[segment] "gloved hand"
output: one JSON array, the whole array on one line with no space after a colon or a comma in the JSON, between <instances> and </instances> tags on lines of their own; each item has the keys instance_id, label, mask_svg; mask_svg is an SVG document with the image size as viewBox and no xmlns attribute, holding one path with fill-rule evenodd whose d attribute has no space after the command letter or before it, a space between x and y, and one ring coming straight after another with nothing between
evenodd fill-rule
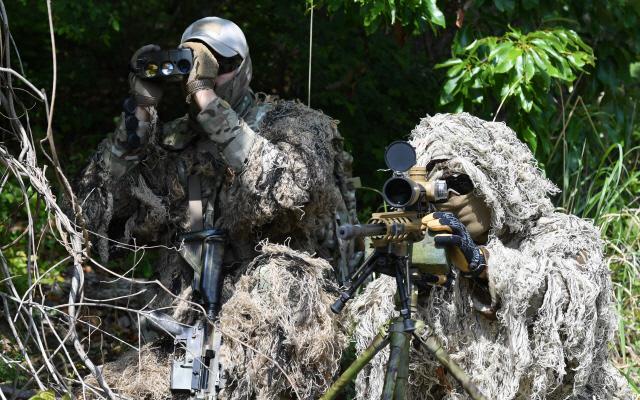
<instances>
[{"instance_id":1,"label":"gloved hand","mask_svg":"<svg viewBox=\"0 0 640 400\"><path fill-rule=\"evenodd\" d=\"M437 246L441 246L447 249L452 263L467 277L484 277L481 275L486 269L487 255L486 250L483 251L480 246L476 245L464 224L452 213L448 212L435 212L422 218L422 222L423 228L435 233L434 241Z\"/></svg>"},{"instance_id":2,"label":"gloved hand","mask_svg":"<svg viewBox=\"0 0 640 400\"><path fill-rule=\"evenodd\" d=\"M163 88L161 83L155 81L143 79L139 77L134 73L130 72L129 77L130 93L135 99L138 106L157 106L161 99L163 92ZM143 54L148 52L161 50L159 46L151 44L139 48L133 55L130 62L132 69L135 65L138 58Z\"/></svg>"},{"instance_id":3,"label":"gloved hand","mask_svg":"<svg viewBox=\"0 0 640 400\"><path fill-rule=\"evenodd\" d=\"M200 90L214 88L214 81L218 74L219 66L218 62L213 54L206 45L199 42L186 42L181 45L182 48L190 48L193 52L193 66L187 78L186 84L187 100L189 100L194 93Z\"/></svg>"},{"instance_id":4,"label":"gloved hand","mask_svg":"<svg viewBox=\"0 0 640 400\"><path fill-rule=\"evenodd\" d=\"M436 203L435 206L438 211L453 213L467 229L470 235L475 242L483 244L487 242L489 230L491 226L491 210L486 204L484 199L472 192L464 195L451 196L445 203Z\"/></svg>"}]
</instances>

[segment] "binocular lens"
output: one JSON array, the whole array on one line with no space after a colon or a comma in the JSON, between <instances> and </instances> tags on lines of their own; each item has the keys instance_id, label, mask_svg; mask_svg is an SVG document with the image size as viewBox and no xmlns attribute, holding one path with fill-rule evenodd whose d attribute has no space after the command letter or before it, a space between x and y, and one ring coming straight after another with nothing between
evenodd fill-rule
<instances>
[{"instance_id":1,"label":"binocular lens","mask_svg":"<svg viewBox=\"0 0 640 400\"><path fill-rule=\"evenodd\" d=\"M162 64L162 68L161 70L162 74L166 76L171 75L174 69L174 65L170 62L166 62Z\"/></svg>"},{"instance_id":2,"label":"binocular lens","mask_svg":"<svg viewBox=\"0 0 640 400\"><path fill-rule=\"evenodd\" d=\"M178 69L181 73L185 74L189 72L191 68L191 64L188 60L184 59L182 59L178 61L177 65Z\"/></svg>"},{"instance_id":3,"label":"binocular lens","mask_svg":"<svg viewBox=\"0 0 640 400\"><path fill-rule=\"evenodd\" d=\"M157 75L158 71L158 65L152 63L148 63L145 68L144 73L146 77L151 78Z\"/></svg>"}]
</instances>

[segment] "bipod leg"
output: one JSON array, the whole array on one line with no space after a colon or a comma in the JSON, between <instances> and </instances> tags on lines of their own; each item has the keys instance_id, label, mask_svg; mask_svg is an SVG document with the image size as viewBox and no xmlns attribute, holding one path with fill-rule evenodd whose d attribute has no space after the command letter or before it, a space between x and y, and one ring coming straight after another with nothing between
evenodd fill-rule
<instances>
[{"instance_id":1,"label":"bipod leg","mask_svg":"<svg viewBox=\"0 0 640 400\"><path fill-rule=\"evenodd\" d=\"M433 335L430 335L425 341L418 335L414 333L415 338L423 345L426 347L429 352L433 354L438 361L446 368L461 385L473 400L487 400L487 398L483 395L475 384L471 380L470 376L456 363L452 360L447 352Z\"/></svg>"},{"instance_id":2,"label":"bipod leg","mask_svg":"<svg viewBox=\"0 0 640 400\"><path fill-rule=\"evenodd\" d=\"M399 312L403 319L404 329L405 332L413 332L415 329L415 322L411 318L411 302L408 293L410 289L410 284L408 270L408 260L406 257L402 265L399 259L395 261L395 276L397 288L397 293L399 297L400 307Z\"/></svg>"},{"instance_id":3,"label":"bipod leg","mask_svg":"<svg viewBox=\"0 0 640 400\"><path fill-rule=\"evenodd\" d=\"M340 297L330 306L332 312L339 314L345 306L346 302L352 298L354 294L367 278L374 270L375 266L381 253L375 252L365 260L363 264L353 276L351 280L349 288L347 290L340 293Z\"/></svg>"},{"instance_id":4,"label":"bipod leg","mask_svg":"<svg viewBox=\"0 0 640 400\"><path fill-rule=\"evenodd\" d=\"M402 344L402 351L399 362L397 375L396 377L395 400L405 400L407 395L408 382L409 372L409 362L410 344L411 334L406 332L402 334L405 338L404 342Z\"/></svg>"},{"instance_id":5,"label":"bipod leg","mask_svg":"<svg viewBox=\"0 0 640 400\"><path fill-rule=\"evenodd\" d=\"M404 326L404 320L398 317L392 325L390 331L390 352L381 400L405 400L406 396L406 390L408 379L409 346L410 332L406 332Z\"/></svg>"},{"instance_id":6,"label":"bipod leg","mask_svg":"<svg viewBox=\"0 0 640 400\"><path fill-rule=\"evenodd\" d=\"M371 344L360 355L340 376L331 386L319 400L333 400L349 382L356 378L357 374L364 368L379 351L389 344L389 335L385 332L380 332L373 340Z\"/></svg>"}]
</instances>

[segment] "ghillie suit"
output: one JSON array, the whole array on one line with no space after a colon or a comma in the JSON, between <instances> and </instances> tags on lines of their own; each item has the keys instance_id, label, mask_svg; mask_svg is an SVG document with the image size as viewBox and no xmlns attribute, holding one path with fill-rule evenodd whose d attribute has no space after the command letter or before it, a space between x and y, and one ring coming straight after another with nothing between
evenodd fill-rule
<instances>
[{"instance_id":1,"label":"ghillie suit","mask_svg":"<svg viewBox=\"0 0 640 400\"><path fill-rule=\"evenodd\" d=\"M475 193L486 201L492 213L488 244L488 284L458 275L450 287L434 287L427 293L420 293L418 313L457 363L466 371L488 399L632 399L624 379L610 362L608 345L613 338L617 323L610 273L603 259L603 244L598 231L592 223L571 215L555 212L548 195L559 191L539 170L531 152L504 123L487 122L464 113L460 114L441 114L423 119L410 135L420 166L435 165L430 175L434 178L452 172L468 174L475 187ZM393 296L396 285L391 278L380 278L370 284L348 309L354 320L357 351L362 351L385 321L394 314ZM430 355L423 351L413 351L411 359L409 399L466 399L467 395ZM379 356L357 378L358 399L374 399L380 397L388 352Z\"/></svg>"},{"instance_id":2,"label":"ghillie suit","mask_svg":"<svg viewBox=\"0 0 640 400\"><path fill-rule=\"evenodd\" d=\"M228 342L223 349L223 364L229 365L236 380L229 385L232 399L246 399L255 396L260 399L269 399L283 393L292 398L312 399L319 396L318 388L325 388L330 384L338 365L345 338L338 325L335 317L327 306L335 299L335 290L327 291L335 285L326 278L330 273L330 265L323 260L306 254L294 251L283 245L263 244L260 255L254 259L236 285L234 294L223 307L220 321L225 330L239 339ZM278 361L283 370L276 368L270 359ZM256 354L254 349L259 349L265 354ZM274 336L274 331L281 333ZM292 388L297 387L297 394Z\"/></svg>"},{"instance_id":3,"label":"ghillie suit","mask_svg":"<svg viewBox=\"0 0 640 400\"><path fill-rule=\"evenodd\" d=\"M330 263L335 264L340 256L334 237L336 213L352 213L343 199L347 197L347 178L344 174L342 139L332 119L297 102L252 98L249 106L235 116L217 100L199 113L161 124L153 111L149 129L149 138L143 156L133 155L133 162L112 149L126 139L124 123L103 143L76 185L89 229L97 233L95 246L103 261L118 248L108 245L106 237L126 243L176 245L175 234L190 230L190 216L187 198L189 177L198 174L205 218L228 234L224 264L228 272L223 289L223 306L220 314L221 328L225 337L221 353L231 364L225 365L230 385L224 394L226 398L244 398L275 399L283 392L294 394L285 375L290 376L299 392L306 398L317 397L337 368L345 339L328 310L334 279ZM173 318L192 324L195 313L185 300L190 300L193 271L188 262L193 261L184 252L186 263L175 249L161 247L155 270L160 282L178 297L174 298L159 290L149 294L149 309L170 307ZM241 170L229 168L223 154L207 137L212 129L225 129L229 126L259 133ZM114 387L120 395L138 398L172 398L168 392L158 396L157 382L136 380L135 389L121 384ZM104 374L111 383L124 383L118 363L106 363ZM232 337L242 338L253 347L246 349ZM141 387L145 382L149 386L146 394ZM287 243L281 247L270 243ZM167 362L167 382L170 376Z\"/></svg>"}]
</instances>

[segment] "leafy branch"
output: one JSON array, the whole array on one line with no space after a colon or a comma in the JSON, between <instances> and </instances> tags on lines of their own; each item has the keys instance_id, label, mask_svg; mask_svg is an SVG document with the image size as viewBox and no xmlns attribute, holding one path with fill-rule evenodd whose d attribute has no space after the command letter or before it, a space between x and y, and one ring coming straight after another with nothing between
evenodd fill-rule
<instances>
[{"instance_id":1,"label":"leafy branch","mask_svg":"<svg viewBox=\"0 0 640 400\"><path fill-rule=\"evenodd\" d=\"M446 78L439 101L441 105L450 105L456 112L473 109L474 105L484 104L488 97L501 104L510 99L516 99L516 113L540 115L549 103L548 95L554 83L558 83L570 89L580 72L587 72L586 68L595 64L593 50L572 30L560 29L533 32L525 34L516 29L512 28L502 37L491 36L476 40L455 53L453 58L437 65L436 68L446 68ZM531 126L526 126L522 137L535 150L537 146L536 134Z\"/></svg>"}]
</instances>

